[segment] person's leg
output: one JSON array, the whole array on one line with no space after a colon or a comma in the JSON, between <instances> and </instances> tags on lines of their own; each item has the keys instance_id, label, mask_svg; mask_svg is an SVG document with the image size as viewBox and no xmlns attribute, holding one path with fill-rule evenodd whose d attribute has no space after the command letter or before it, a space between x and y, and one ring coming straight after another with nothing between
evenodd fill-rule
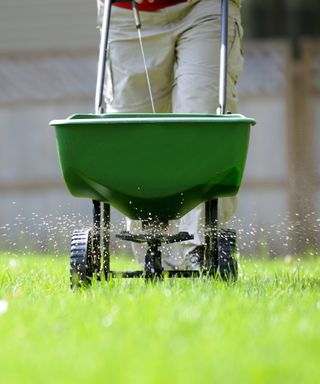
<instances>
[{"instance_id":1,"label":"person's leg","mask_svg":"<svg viewBox=\"0 0 320 384\"><path fill-rule=\"evenodd\" d=\"M173 113L216 113L218 105L220 62L220 0L201 0L195 4L185 18L176 27L177 38L176 45L176 55L172 104ZM236 112L237 106L237 99L236 83L243 66L243 61L241 50L242 31L240 17L240 10L233 2L229 2L229 32L227 94L227 111Z\"/></svg>"},{"instance_id":2,"label":"person's leg","mask_svg":"<svg viewBox=\"0 0 320 384\"><path fill-rule=\"evenodd\" d=\"M134 21L132 10L112 6L111 21L109 33L109 41L107 57L107 67L104 94L107 112L120 113L139 113L152 112L152 108L138 36ZM161 26L166 20L165 15L159 14L157 19L152 12L141 12L143 44L156 112L171 112L171 97L174 55L174 45L168 33L161 33ZM101 24L101 15L98 19Z\"/></svg>"},{"instance_id":3,"label":"person's leg","mask_svg":"<svg viewBox=\"0 0 320 384\"><path fill-rule=\"evenodd\" d=\"M218 106L220 59L220 1L202 0L194 6L187 19L181 24L181 29L186 28L178 36L177 46L176 50L177 54L174 79L173 100L173 113L215 113ZM236 112L237 99L236 84L237 78L242 69L241 38L242 33L239 8L235 4L230 2L229 9L229 59L227 85L227 111ZM182 218L180 222L180 230L194 234L194 241L180 243L184 257L198 245L204 244L204 205L197 207ZM236 207L236 197L219 199L219 221L225 222L234 214Z\"/></svg>"},{"instance_id":4,"label":"person's leg","mask_svg":"<svg viewBox=\"0 0 320 384\"><path fill-rule=\"evenodd\" d=\"M105 97L106 111L114 113L152 113L152 109L143 61L138 38L138 33L134 23L133 15L131 10L113 7L111 14L111 24L109 34L109 40L107 69L104 93ZM175 48L173 40L166 25L167 19L165 11L156 13L144 12L139 12L142 23L142 36L145 55L156 112L161 113L171 113L171 97ZM146 244L131 243L135 258L143 265L147 248ZM126 218L127 229L131 232L141 232L141 222L137 220L131 220ZM101 28L101 13L104 7L100 7L98 20Z\"/></svg>"}]
</instances>

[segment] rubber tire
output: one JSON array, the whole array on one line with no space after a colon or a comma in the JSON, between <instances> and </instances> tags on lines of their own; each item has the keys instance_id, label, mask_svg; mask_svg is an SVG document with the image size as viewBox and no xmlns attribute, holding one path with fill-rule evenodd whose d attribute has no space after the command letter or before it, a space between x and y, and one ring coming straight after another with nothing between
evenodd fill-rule
<instances>
[{"instance_id":1,"label":"rubber tire","mask_svg":"<svg viewBox=\"0 0 320 384\"><path fill-rule=\"evenodd\" d=\"M220 276L222 280L227 281L237 281L238 277L238 262L235 257L237 249L236 244L236 231L229 229L221 230L219 234L219 246L218 267Z\"/></svg>"},{"instance_id":2,"label":"rubber tire","mask_svg":"<svg viewBox=\"0 0 320 384\"><path fill-rule=\"evenodd\" d=\"M71 289L75 289L86 286L90 285L91 283L94 271L93 268L92 241L92 232L90 228L89 230L75 231L72 236L71 242L70 257L70 285Z\"/></svg>"}]
</instances>

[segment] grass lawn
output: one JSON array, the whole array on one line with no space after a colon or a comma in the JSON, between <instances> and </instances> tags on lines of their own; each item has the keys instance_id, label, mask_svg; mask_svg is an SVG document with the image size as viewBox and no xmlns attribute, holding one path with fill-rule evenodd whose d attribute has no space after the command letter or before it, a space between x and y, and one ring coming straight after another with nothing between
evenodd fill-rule
<instances>
[{"instance_id":1,"label":"grass lawn","mask_svg":"<svg viewBox=\"0 0 320 384\"><path fill-rule=\"evenodd\" d=\"M239 281L233 285L217 281L194 279L168 280L152 285L147 285L141 280L114 280L109 283L94 283L92 288L74 293L68 289L68 259L63 257L0 255L0 382L5 384L16 383L149 383L318 383L320 375L320 258L304 261L294 260L288 264L283 261L242 261Z\"/></svg>"}]
</instances>

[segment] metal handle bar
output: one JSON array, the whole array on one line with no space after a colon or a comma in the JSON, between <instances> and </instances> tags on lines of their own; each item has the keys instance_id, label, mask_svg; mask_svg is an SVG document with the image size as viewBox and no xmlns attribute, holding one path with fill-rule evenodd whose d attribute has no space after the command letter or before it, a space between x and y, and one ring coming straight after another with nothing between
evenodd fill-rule
<instances>
[{"instance_id":1,"label":"metal handle bar","mask_svg":"<svg viewBox=\"0 0 320 384\"><path fill-rule=\"evenodd\" d=\"M118 2L116 0L105 0L103 18L101 33L99 52L98 66L97 75L96 87L95 100L95 113L99 114L103 113L103 93L105 77L106 62L109 31L110 24L111 10L112 3ZM132 2L132 0L120 0L119 2Z\"/></svg>"},{"instance_id":2,"label":"metal handle bar","mask_svg":"<svg viewBox=\"0 0 320 384\"><path fill-rule=\"evenodd\" d=\"M227 86L227 79L228 57L228 0L221 0L221 33L220 56L220 65L219 88L219 106L217 112L219 114L226 114Z\"/></svg>"},{"instance_id":3,"label":"metal handle bar","mask_svg":"<svg viewBox=\"0 0 320 384\"><path fill-rule=\"evenodd\" d=\"M106 59L107 53L107 49L109 30L111 11L112 0L106 0L104 6L104 10L100 41L99 54L98 65L96 86L95 101L95 114L99 114L103 113L103 92L105 77Z\"/></svg>"}]
</instances>

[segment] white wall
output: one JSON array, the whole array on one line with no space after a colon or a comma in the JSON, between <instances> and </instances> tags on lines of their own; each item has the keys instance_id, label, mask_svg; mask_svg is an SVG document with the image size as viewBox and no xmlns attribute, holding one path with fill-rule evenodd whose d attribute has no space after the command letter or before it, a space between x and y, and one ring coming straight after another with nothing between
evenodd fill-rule
<instances>
[{"instance_id":1,"label":"white wall","mask_svg":"<svg viewBox=\"0 0 320 384\"><path fill-rule=\"evenodd\" d=\"M56 0L52 1L42 0L1 0L0 11L0 52L33 51L39 50L64 49L91 47L96 45L98 36L96 29L96 0Z\"/></svg>"}]
</instances>

